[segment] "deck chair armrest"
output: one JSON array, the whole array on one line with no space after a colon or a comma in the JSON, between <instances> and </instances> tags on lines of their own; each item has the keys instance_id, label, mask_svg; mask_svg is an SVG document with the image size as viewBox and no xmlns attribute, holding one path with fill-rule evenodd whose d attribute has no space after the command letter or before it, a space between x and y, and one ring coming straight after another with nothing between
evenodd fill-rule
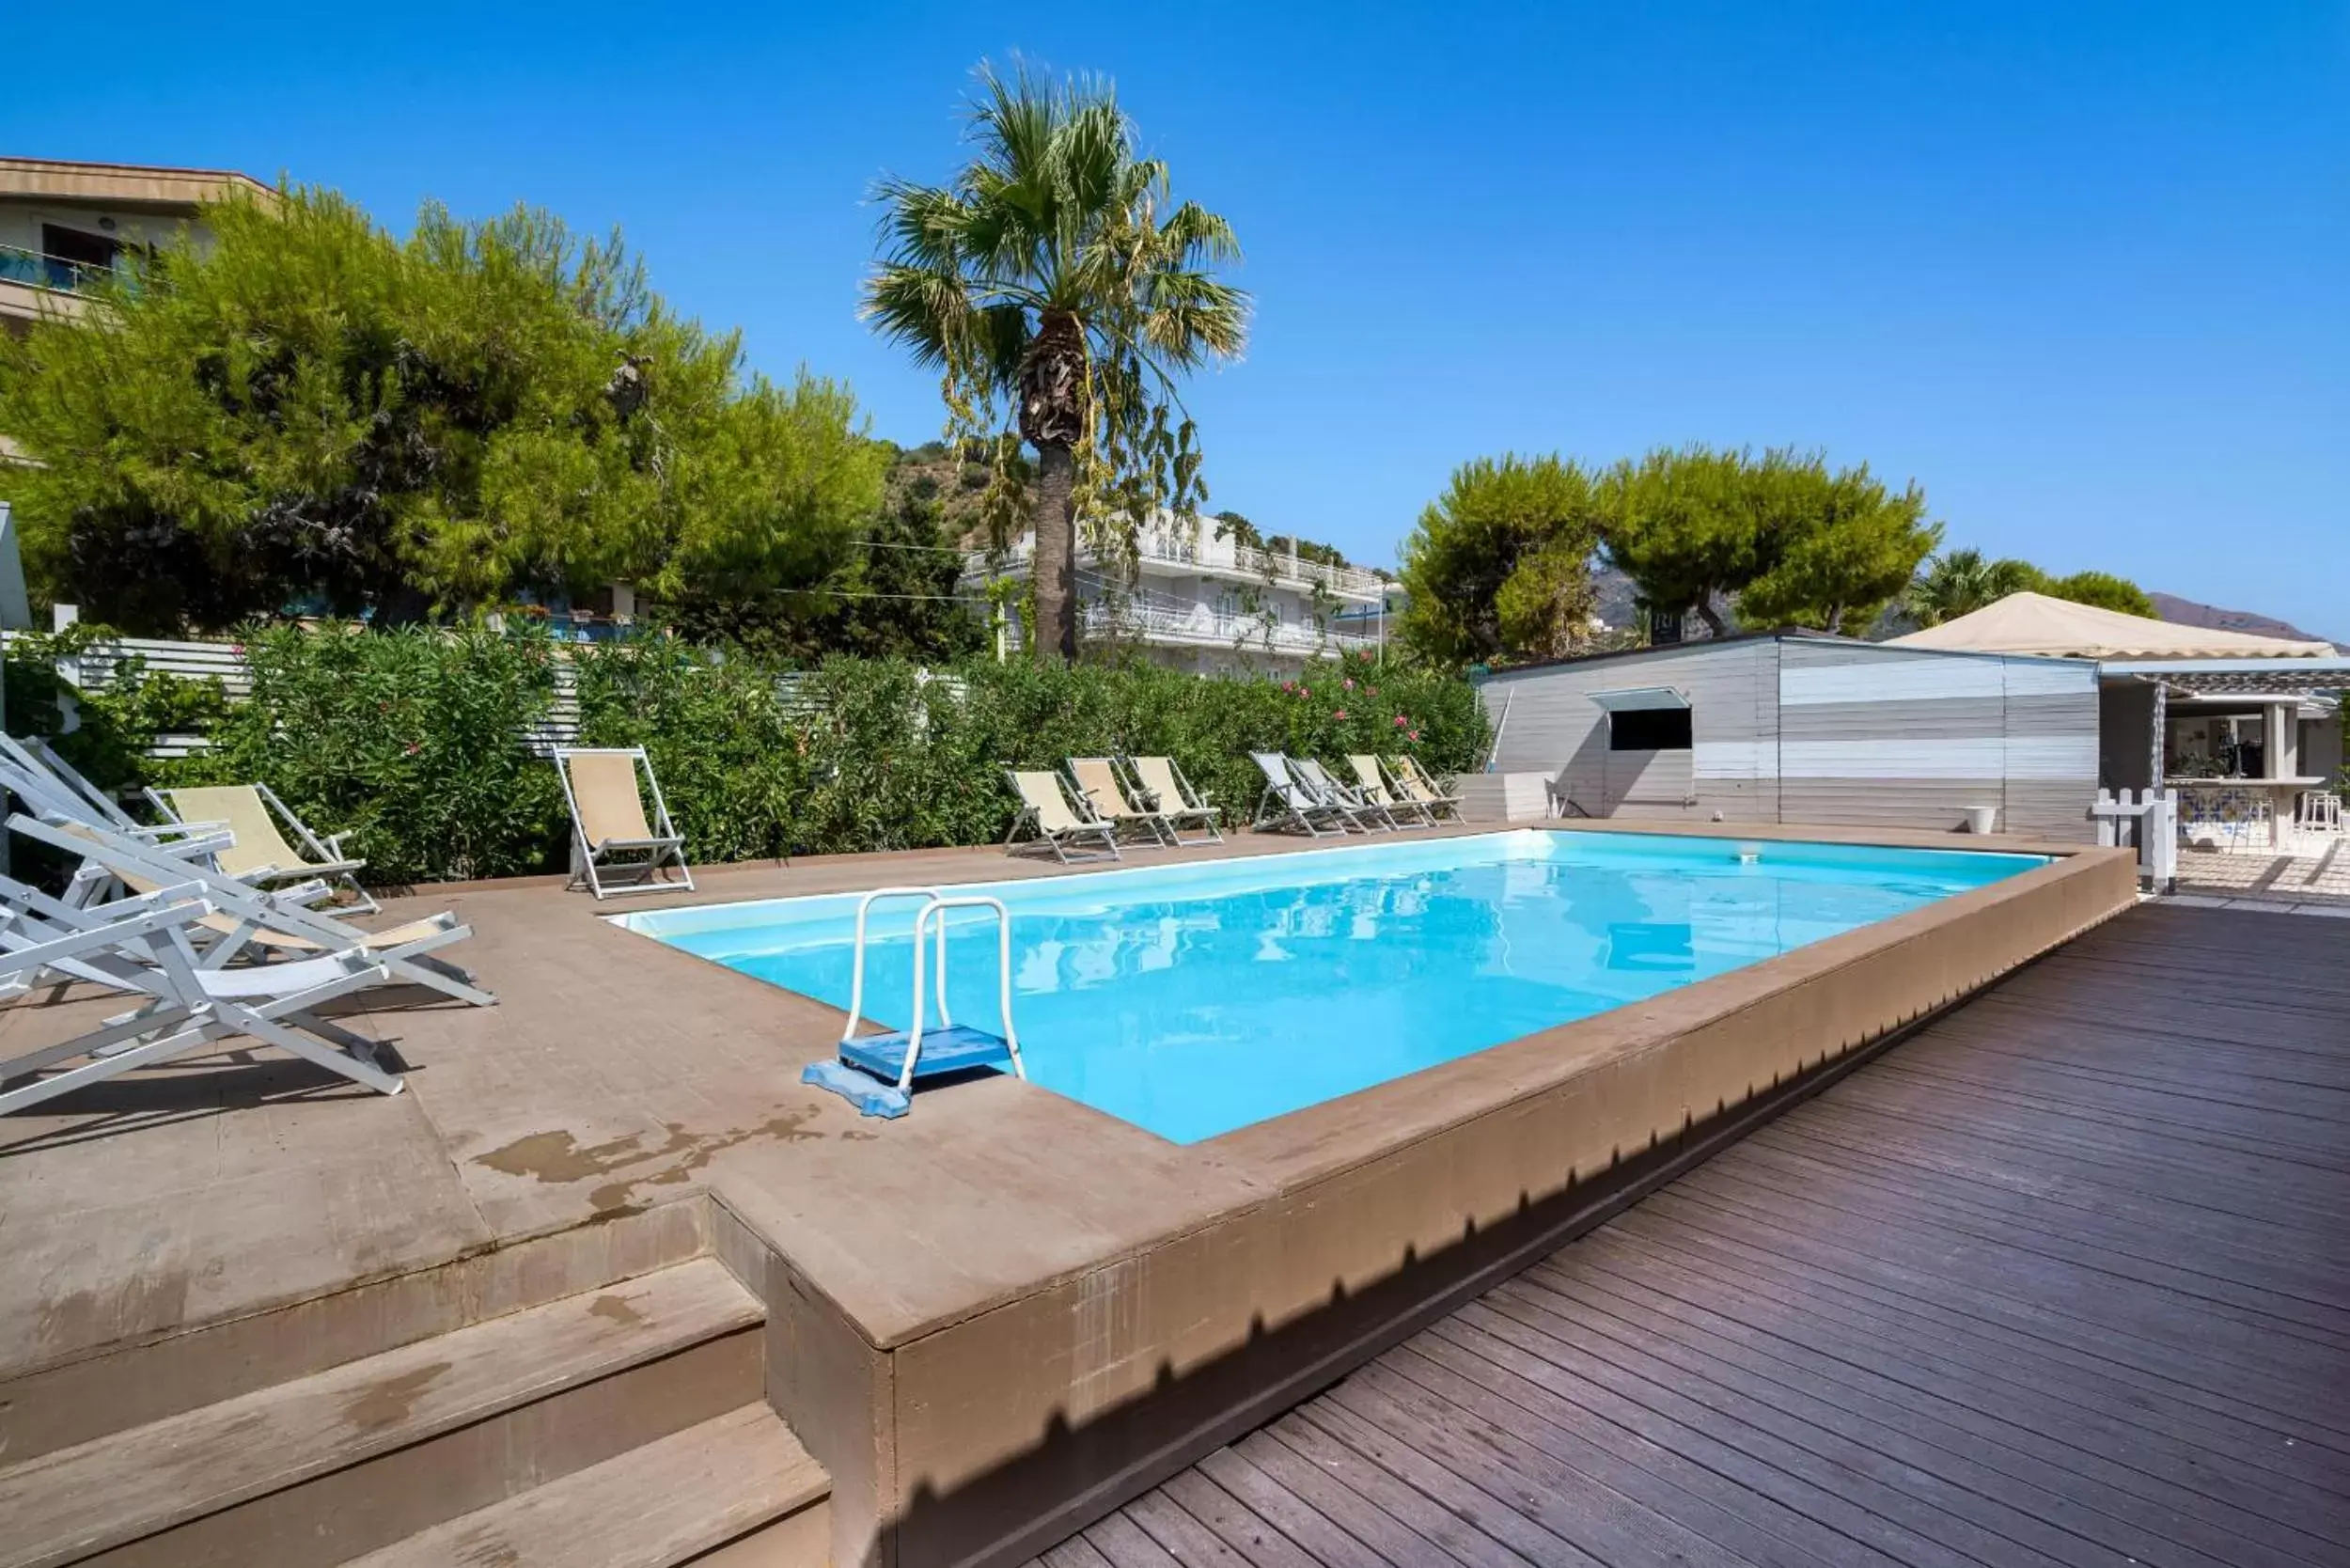
<instances>
[{"instance_id":1,"label":"deck chair armrest","mask_svg":"<svg viewBox=\"0 0 2350 1568\"><path fill-rule=\"evenodd\" d=\"M596 841L592 847L599 855L617 849L648 849L682 846L682 835L673 834L639 839L607 839Z\"/></svg>"}]
</instances>

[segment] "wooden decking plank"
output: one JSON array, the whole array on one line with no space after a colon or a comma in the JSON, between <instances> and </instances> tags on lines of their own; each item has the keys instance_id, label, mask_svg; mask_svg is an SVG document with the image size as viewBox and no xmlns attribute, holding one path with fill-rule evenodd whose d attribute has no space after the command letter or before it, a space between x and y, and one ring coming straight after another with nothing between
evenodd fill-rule
<instances>
[{"instance_id":1,"label":"wooden decking plank","mask_svg":"<svg viewBox=\"0 0 2350 1568\"><path fill-rule=\"evenodd\" d=\"M1284 1486L1234 1448L1225 1448L1204 1458L1197 1468L1296 1544L1309 1558L1328 1568L1386 1568L1393 1560L1382 1556L1306 1500Z\"/></svg>"},{"instance_id":2,"label":"wooden decking plank","mask_svg":"<svg viewBox=\"0 0 2350 1568\"><path fill-rule=\"evenodd\" d=\"M1965 1146L1947 1149L1916 1137L1866 1137L1840 1118L1815 1120L1794 1135L1771 1127L1750 1136L1750 1142L1888 1180L1934 1178L1938 1191L1977 1209L2050 1227L2095 1223L2116 1244L2144 1249L2143 1255L2193 1262L2218 1259L2218 1266L2257 1268L2278 1281L2277 1287L2326 1304L2350 1300L2350 1270L2311 1257L2311 1233L2242 1215L2211 1213L2153 1200L2143 1187L2108 1183L2071 1173L2052 1178L2036 1177Z\"/></svg>"},{"instance_id":3,"label":"wooden decking plank","mask_svg":"<svg viewBox=\"0 0 2350 1568\"><path fill-rule=\"evenodd\" d=\"M2139 1466L2108 1457L2091 1442L2076 1418L2066 1438L2052 1438L2034 1421L1984 1411L1926 1386L1905 1358L1888 1360L1834 1341L1828 1327L1805 1324L1810 1339L1833 1342L1844 1356L1776 1328L1758 1328L1658 1288L1653 1276L1620 1274L1600 1258L1579 1255L1573 1277L1577 1290L1613 1311L1670 1328L1670 1337L1693 1349L1752 1369L1767 1380L1801 1390L1809 1388L1839 1407L1964 1456L1969 1461L2127 1522L2141 1516L2167 1518L2166 1536L2229 1563L2290 1568L2323 1543L2205 1496L2188 1475L2138 1449Z\"/></svg>"},{"instance_id":4,"label":"wooden decking plank","mask_svg":"<svg viewBox=\"0 0 2350 1568\"><path fill-rule=\"evenodd\" d=\"M1084 1539L1103 1555L1114 1568L1191 1568L1168 1553L1131 1517L1136 1505L1108 1515L1084 1532Z\"/></svg>"},{"instance_id":5,"label":"wooden decking plank","mask_svg":"<svg viewBox=\"0 0 2350 1568\"><path fill-rule=\"evenodd\" d=\"M1280 1443L1341 1478L1347 1485L1455 1560L1480 1568L1565 1560L1581 1566L1591 1560L1566 1543L1518 1519L1494 1498L1457 1481L1438 1466L1374 1430L1357 1424L1349 1412L1318 1399L1272 1429Z\"/></svg>"},{"instance_id":6,"label":"wooden decking plank","mask_svg":"<svg viewBox=\"0 0 2350 1568\"><path fill-rule=\"evenodd\" d=\"M1196 1466L1169 1479L1163 1491L1196 1522L1205 1527L1254 1568L1322 1568L1317 1560Z\"/></svg>"},{"instance_id":7,"label":"wooden decking plank","mask_svg":"<svg viewBox=\"0 0 2350 1568\"><path fill-rule=\"evenodd\" d=\"M2115 1550L2140 1558L2162 1539L2092 1510L2073 1497L2003 1472L1986 1445L1951 1441L1946 1446L1923 1441L1902 1413L1859 1410L1816 1380L1771 1378L1753 1367L1706 1353L1658 1328L1616 1318L1580 1293L1564 1298L1573 1309L1562 1309L1559 1294L1520 1278L1495 1294L1494 1303L1522 1320L1539 1310L1549 1333L1580 1333L1584 1344L1631 1375L1670 1389L1740 1429L1810 1453L1827 1464L1871 1470L1887 1485L2057 1561L2083 1567L2109 1562ZM2171 1560L2203 1568L2234 1566L2173 1544Z\"/></svg>"},{"instance_id":8,"label":"wooden decking plank","mask_svg":"<svg viewBox=\"0 0 2350 1568\"><path fill-rule=\"evenodd\" d=\"M1966 1313L1998 1321L2232 1398L2245 1406L2268 1411L2290 1431L2350 1448L2349 1413L2328 1408L2326 1394L2269 1370L2212 1362L2186 1322L2153 1325L2171 1333L2145 1333L2144 1311L2132 1312L2130 1322L2104 1320L2087 1310L2101 1300L2051 1269L2029 1282L1985 1275L1959 1280L1936 1270L1934 1250L1917 1242L1850 1233L1826 1238L1806 1230L1805 1220L1715 1193L1691 1191L1669 1194L1676 1202L1703 1203L1793 1244L1845 1254L1857 1271L1896 1281L1904 1290ZM2061 1298L2046 1302L2014 1291L2036 1292L2044 1284Z\"/></svg>"},{"instance_id":9,"label":"wooden decking plank","mask_svg":"<svg viewBox=\"0 0 2350 1568\"><path fill-rule=\"evenodd\" d=\"M1766 1145L1740 1150L1734 1178L1747 1189L1761 1187L1811 1201L1830 1201L1846 1215L1879 1216L2030 1256L2194 1301L2255 1332L2280 1332L2339 1350L2350 1351L2350 1313L2323 1296L2291 1294L2247 1278L2247 1265L2225 1269L2149 1257L2125 1246L2114 1246L2094 1223L2041 1224L2042 1214L2029 1211L1983 1215L1968 1200L1949 1195L1945 1181L1925 1172L1877 1178L1834 1161Z\"/></svg>"},{"instance_id":10,"label":"wooden decking plank","mask_svg":"<svg viewBox=\"0 0 2350 1568\"><path fill-rule=\"evenodd\" d=\"M1435 1527L1446 1516L1525 1561L1565 1568L1596 1568L1599 1560L1515 1511L1489 1488L1465 1479L1403 1438L1362 1419L1354 1410L1326 1395L1301 1409L1298 1431L1313 1430L1402 1483L1412 1497L1412 1522L1425 1533L1452 1544Z\"/></svg>"},{"instance_id":11,"label":"wooden decking plank","mask_svg":"<svg viewBox=\"0 0 2350 1568\"><path fill-rule=\"evenodd\" d=\"M1475 1562L1900 1563L1920 1568L2135 1560L2170 1568L2329 1568L2350 1554L2350 923L2154 907L2126 914L2029 967L1583 1238L1473 1301L1141 1506L1146 1518L1175 1513L1243 1554L1261 1527L1312 1560L1399 1567L1442 1554ZM2230 1007L2215 1013L2200 974L2230 977Z\"/></svg>"},{"instance_id":12,"label":"wooden decking plank","mask_svg":"<svg viewBox=\"0 0 2350 1568\"><path fill-rule=\"evenodd\" d=\"M1394 1435L1413 1436L1417 1447L1456 1471L1477 1474L1488 1490L1497 1490L1520 1513L1607 1563L1683 1563L1729 1568L1754 1561L1527 1440L1511 1423L1488 1419L1492 1408L1434 1392L1426 1384L1444 1381L1440 1369L1413 1379L1395 1369L1396 1356L1369 1366L1330 1392L1331 1401Z\"/></svg>"},{"instance_id":13,"label":"wooden decking plank","mask_svg":"<svg viewBox=\"0 0 2350 1568\"><path fill-rule=\"evenodd\" d=\"M1693 1270L1664 1246L1627 1247L1615 1238L1594 1238L1582 1278L1596 1282L1600 1268L1621 1277L1645 1306L1768 1337L1767 1354L1782 1357L1814 1355L1850 1368L1862 1378L1887 1377L1935 1400L1954 1425L1972 1425L1976 1417L2015 1427L2018 1448L2064 1468L2082 1459L2110 1462L2113 1483L2154 1502L2199 1508L2202 1516L2230 1528L2240 1517L2265 1520L2298 1536L2294 1521L2341 1502L2219 1451L2183 1440L2171 1426L2123 1405L2123 1415L2086 1400L2077 1387L2057 1390L2013 1378L2010 1371L1958 1362L1919 1342L1888 1340L1839 1312L1789 1308L1785 1297L1748 1279ZM1846 1376L1830 1366L1824 1374L1842 1382ZM2081 1444L2077 1456L2063 1450Z\"/></svg>"},{"instance_id":14,"label":"wooden decking plank","mask_svg":"<svg viewBox=\"0 0 2350 1568\"><path fill-rule=\"evenodd\" d=\"M1115 1568L1108 1559L1081 1536L1061 1543L1040 1557L1035 1562L1044 1568Z\"/></svg>"},{"instance_id":15,"label":"wooden decking plank","mask_svg":"<svg viewBox=\"0 0 2350 1568\"><path fill-rule=\"evenodd\" d=\"M1434 1326L1431 1333L1503 1366L1553 1393L1581 1403L1598 1400L1661 1443L1764 1496L1772 1497L1904 1563L1922 1568L1952 1568L1969 1562L1997 1561L2012 1545L1968 1520L1887 1485L1867 1466L1844 1466L1720 1415L1668 1386L1649 1383L1532 1326L1490 1296Z\"/></svg>"},{"instance_id":16,"label":"wooden decking plank","mask_svg":"<svg viewBox=\"0 0 2350 1568\"><path fill-rule=\"evenodd\" d=\"M1462 1562L1479 1568L1520 1568L1527 1560L1439 1511L1409 1487L1294 1416L1244 1438L1232 1450L1399 1568L1430 1561ZM1434 1516L1427 1534L1411 1518L1412 1507L1390 1505L1389 1499L1417 1503Z\"/></svg>"},{"instance_id":17,"label":"wooden decking plank","mask_svg":"<svg viewBox=\"0 0 2350 1568\"><path fill-rule=\"evenodd\" d=\"M2137 1190L2208 1217L2257 1210L2271 1231L2321 1231L2350 1220L2350 1203L2298 1172L2278 1171L2265 1162L2235 1156L2223 1163L2170 1152L2138 1138L2140 1157L2133 1159L2130 1141L2048 1133L2041 1122L1985 1110L1971 1126L1952 1112L1948 1101L1933 1099L1889 1078L1853 1083L1853 1094L1840 1098L1838 1122L1856 1136L1914 1141L1924 1147L1970 1149L2052 1180L2087 1180Z\"/></svg>"},{"instance_id":18,"label":"wooden decking plank","mask_svg":"<svg viewBox=\"0 0 2350 1568\"><path fill-rule=\"evenodd\" d=\"M1748 1562L1756 1564L1883 1563L1890 1560L1626 1429L1610 1427L1586 1410L1491 1361L1474 1356L1438 1335L1422 1335L1385 1359L1378 1366L1526 1438L1528 1442L1649 1508L1678 1519Z\"/></svg>"},{"instance_id":19,"label":"wooden decking plank","mask_svg":"<svg viewBox=\"0 0 2350 1568\"><path fill-rule=\"evenodd\" d=\"M1648 1203L1620 1220L1625 1237L1651 1247L1674 1249L1712 1267L1731 1268L1744 1290L1785 1289L1841 1314L1847 1323L1867 1325L1897 1345L1929 1345L1993 1376L2004 1375L2104 1408L2114 1409L2194 1437L2203 1448L2323 1485L2334 1474L2332 1450L2294 1440L2294 1429L2267 1411L2247 1411L2232 1400L2146 1373L2141 1369L1891 1290L1865 1278L1833 1271L1789 1256L1789 1248L1773 1248L1707 1229Z\"/></svg>"}]
</instances>

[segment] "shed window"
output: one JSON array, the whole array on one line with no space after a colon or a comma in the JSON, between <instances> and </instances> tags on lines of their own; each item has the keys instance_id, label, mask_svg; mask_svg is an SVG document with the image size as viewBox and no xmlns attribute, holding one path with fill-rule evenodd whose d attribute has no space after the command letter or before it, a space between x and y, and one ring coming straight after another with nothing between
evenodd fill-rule
<instances>
[{"instance_id":1,"label":"shed window","mask_svg":"<svg viewBox=\"0 0 2350 1568\"><path fill-rule=\"evenodd\" d=\"M1610 751L1689 750L1692 746L1692 712L1687 706L1618 710L1608 715Z\"/></svg>"}]
</instances>

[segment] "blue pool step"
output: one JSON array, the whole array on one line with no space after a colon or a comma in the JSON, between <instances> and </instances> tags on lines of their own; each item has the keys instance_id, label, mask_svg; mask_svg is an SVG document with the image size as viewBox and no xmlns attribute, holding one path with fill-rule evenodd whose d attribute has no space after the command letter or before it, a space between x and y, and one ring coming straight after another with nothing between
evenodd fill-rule
<instances>
[{"instance_id":1,"label":"blue pool step","mask_svg":"<svg viewBox=\"0 0 2350 1568\"><path fill-rule=\"evenodd\" d=\"M924 1030L916 1065L915 1081L917 1085L931 1077L977 1068L1009 1064L1011 1054L1003 1037L970 1026L955 1025ZM908 1031L901 1030L858 1037L839 1043L839 1059L894 1086L901 1074L908 1043Z\"/></svg>"}]
</instances>

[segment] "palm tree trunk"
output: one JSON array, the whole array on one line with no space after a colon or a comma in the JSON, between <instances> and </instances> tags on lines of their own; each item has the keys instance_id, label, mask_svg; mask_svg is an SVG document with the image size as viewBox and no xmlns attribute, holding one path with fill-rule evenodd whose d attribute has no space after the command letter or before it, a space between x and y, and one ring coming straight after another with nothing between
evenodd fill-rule
<instances>
[{"instance_id":1,"label":"palm tree trunk","mask_svg":"<svg viewBox=\"0 0 2350 1568\"><path fill-rule=\"evenodd\" d=\"M1032 656L1042 662L1073 660L1077 653L1077 600L1075 578L1075 544L1073 514L1073 460L1071 447L1063 442L1040 445L1034 515L1036 544L1032 572L1036 621Z\"/></svg>"}]
</instances>

